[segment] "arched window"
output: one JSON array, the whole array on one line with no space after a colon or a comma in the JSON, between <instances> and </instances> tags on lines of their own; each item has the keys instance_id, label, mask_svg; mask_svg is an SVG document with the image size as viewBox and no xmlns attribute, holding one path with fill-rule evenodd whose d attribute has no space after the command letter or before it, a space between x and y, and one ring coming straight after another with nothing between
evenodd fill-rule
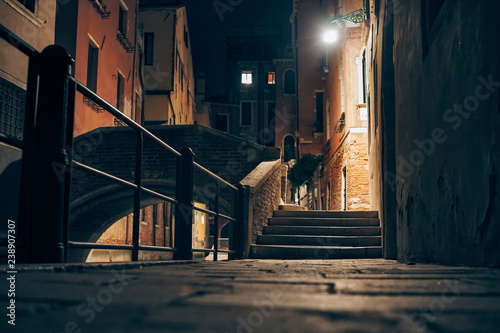
<instances>
[{"instance_id":1,"label":"arched window","mask_svg":"<svg viewBox=\"0 0 500 333\"><path fill-rule=\"evenodd\" d=\"M290 135L288 135L284 138L283 147L283 162L287 162L293 159L296 159L295 146L295 140L294 136Z\"/></svg>"},{"instance_id":2,"label":"arched window","mask_svg":"<svg viewBox=\"0 0 500 333\"><path fill-rule=\"evenodd\" d=\"M285 71L284 76L284 94L295 94L295 74L293 70L289 69Z\"/></svg>"}]
</instances>

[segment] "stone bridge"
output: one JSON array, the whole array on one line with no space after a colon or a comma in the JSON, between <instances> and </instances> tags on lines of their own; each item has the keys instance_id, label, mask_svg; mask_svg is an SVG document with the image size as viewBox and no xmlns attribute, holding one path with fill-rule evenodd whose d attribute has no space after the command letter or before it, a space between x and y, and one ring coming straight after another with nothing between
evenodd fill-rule
<instances>
[{"instance_id":1,"label":"stone bridge","mask_svg":"<svg viewBox=\"0 0 500 333\"><path fill-rule=\"evenodd\" d=\"M238 183L257 166L263 161L276 160L280 158L279 148L268 148L201 125L157 126L147 128L157 137L178 151L184 147L190 147L195 154L195 161L232 184ZM133 204L133 191L104 179L73 168L72 173L71 191L70 230L69 238L73 241L95 242L113 223L132 212ZM97 129L75 138L72 154L74 160L128 181L133 182L135 177L136 132L128 127L110 127ZM173 155L149 139L145 138L142 171L143 186L175 198L176 159ZM204 203L213 209L215 182L199 171L195 171L195 201ZM229 215L233 200L232 190L221 188L221 212ZM158 198L143 194L140 206L144 207L161 202Z\"/></svg>"}]
</instances>

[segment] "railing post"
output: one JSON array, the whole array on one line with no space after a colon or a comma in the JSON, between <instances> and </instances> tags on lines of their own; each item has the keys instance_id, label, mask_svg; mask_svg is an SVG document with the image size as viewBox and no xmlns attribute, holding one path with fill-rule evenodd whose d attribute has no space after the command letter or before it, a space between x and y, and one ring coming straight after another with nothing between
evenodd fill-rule
<instances>
[{"instance_id":1,"label":"railing post","mask_svg":"<svg viewBox=\"0 0 500 333\"><path fill-rule=\"evenodd\" d=\"M33 139L37 99L39 64L39 57L31 56L28 63L27 91L24 123L23 140L27 144L23 152L21 177L19 209L18 242L20 246L17 258L19 262L23 262L27 260L29 221L31 184L33 161L32 153L33 143Z\"/></svg>"},{"instance_id":2,"label":"railing post","mask_svg":"<svg viewBox=\"0 0 500 333\"><path fill-rule=\"evenodd\" d=\"M67 111L68 103L68 79L72 59L62 47L56 45L52 45L45 48L40 56L40 60L38 104L36 116L36 125L34 133L31 199L31 205L28 220L29 225L26 261L34 263L59 263L64 262L65 255L64 232L65 223L64 218L68 203L69 191L65 183L67 179L66 174L70 166L70 162L67 150L68 142L72 139L67 137L70 132L69 128Z\"/></svg>"},{"instance_id":3,"label":"railing post","mask_svg":"<svg viewBox=\"0 0 500 333\"><path fill-rule=\"evenodd\" d=\"M235 259L244 259L247 257L246 244L247 243L245 231L247 227L248 221L248 200L249 196L248 188L238 182L237 186L238 190L236 203L237 209L237 221L232 223L230 242L229 245L231 250L233 250L237 253L228 255L230 260Z\"/></svg>"},{"instance_id":4,"label":"railing post","mask_svg":"<svg viewBox=\"0 0 500 333\"><path fill-rule=\"evenodd\" d=\"M176 208L175 229L175 238L176 258L182 260L192 260L193 256L192 251L192 235L194 187L194 152L189 148L185 147L180 151L182 158L178 159L176 180L177 182L177 197L178 203Z\"/></svg>"},{"instance_id":5,"label":"railing post","mask_svg":"<svg viewBox=\"0 0 500 333\"><path fill-rule=\"evenodd\" d=\"M140 223L141 197L142 175L143 142L143 132L137 132L136 147L135 179L135 184L137 187L134 192L133 222L132 240L132 244L134 247L132 251L132 261L139 261L140 230Z\"/></svg>"},{"instance_id":6,"label":"railing post","mask_svg":"<svg viewBox=\"0 0 500 333\"><path fill-rule=\"evenodd\" d=\"M213 260L216 261L218 260L218 256L219 236L219 210L220 188L220 184L218 180L216 180L216 184L215 203L215 212L216 214L214 218L214 249Z\"/></svg>"}]
</instances>

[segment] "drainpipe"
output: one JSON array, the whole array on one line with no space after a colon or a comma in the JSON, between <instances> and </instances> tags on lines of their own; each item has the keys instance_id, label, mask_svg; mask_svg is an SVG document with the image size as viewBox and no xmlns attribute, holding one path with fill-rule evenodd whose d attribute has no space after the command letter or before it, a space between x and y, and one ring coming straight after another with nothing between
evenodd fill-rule
<instances>
[{"instance_id":1,"label":"drainpipe","mask_svg":"<svg viewBox=\"0 0 500 333\"><path fill-rule=\"evenodd\" d=\"M298 21L296 15L294 19L296 24L294 25L295 31L295 72L296 76L295 81L295 91L296 97L295 101L296 105L296 154L297 161L300 157L300 131L299 108L299 68L298 64L299 64L298 41Z\"/></svg>"},{"instance_id":2,"label":"drainpipe","mask_svg":"<svg viewBox=\"0 0 500 333\"><path fill-rule=\"evenodd\" d=\"M137 102L134 103L134 99L136 98L135 89L136 64L137 44L138 22L138 14L139 0L136 0L135 7L135 22L134 29L135 27L134 40L134 52L133 56L132 79L132 93L131 98L132 104L131 109L134 109L134 114L133 119L136 123L137 121L137 110L136 106Z\"/></svg>"}]
</instances>

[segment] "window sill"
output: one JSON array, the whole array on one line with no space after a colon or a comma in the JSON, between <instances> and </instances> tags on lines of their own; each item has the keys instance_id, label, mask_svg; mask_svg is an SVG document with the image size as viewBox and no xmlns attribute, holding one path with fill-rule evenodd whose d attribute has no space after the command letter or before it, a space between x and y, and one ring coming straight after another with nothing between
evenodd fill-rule
<instances>
[{"instance_id":1,"label":"window sill","mask_svg":"<svg viewBox=\"0 0 500 333\"><path fill-rule=\"evenodd\" d=\"M13 0L3 0L3 2L4 2L32 23L37 27L39 27L45 23L39 19L34 13L28 10L28 9L18 2Z\"/></svg>"}]
</instances>

